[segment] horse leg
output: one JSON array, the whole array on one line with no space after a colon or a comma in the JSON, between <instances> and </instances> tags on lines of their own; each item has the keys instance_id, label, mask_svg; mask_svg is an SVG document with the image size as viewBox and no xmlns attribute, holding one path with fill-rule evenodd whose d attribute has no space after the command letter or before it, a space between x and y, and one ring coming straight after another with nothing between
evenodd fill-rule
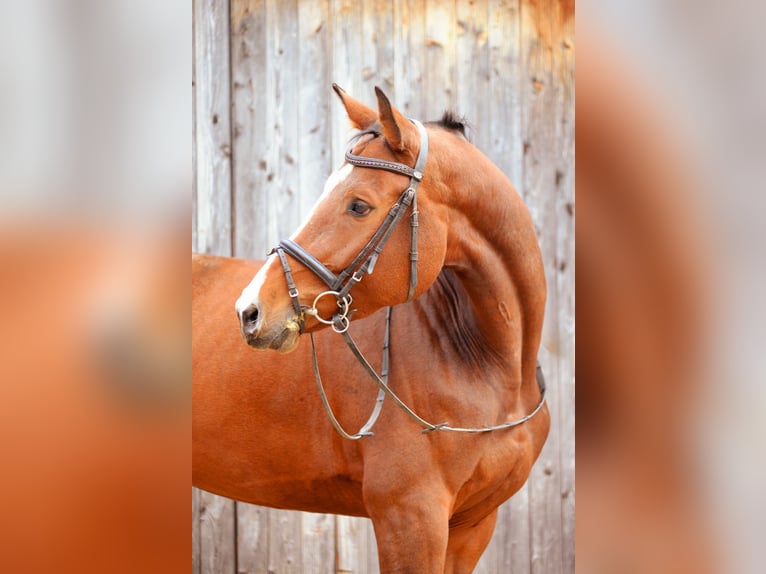
<instances>
[{"instance_id":1,"label":"horse leg","mask_svg":"<svg viewBox=\"0 0 766 574\"><path fill-rule=\"evenodd\" d=\"M448 505L436 500L431 496L412 493L402 500L382 500L376 503L367 503L376 536L381 574L443 574L448 538L448 524L449 514Z\"/></svg>"},{"instance_id":2,"label":"horse leg","mask_svg":"<svg viewBox=\"0 0 766 574\"><path fill-rule=\"evenodd\" d=\"M476 523L450 528L447 548L445 574L469 574L473 572L482 554L488 545L494 532L497 516L497 509Z\"/></svg>"}]
</instances>

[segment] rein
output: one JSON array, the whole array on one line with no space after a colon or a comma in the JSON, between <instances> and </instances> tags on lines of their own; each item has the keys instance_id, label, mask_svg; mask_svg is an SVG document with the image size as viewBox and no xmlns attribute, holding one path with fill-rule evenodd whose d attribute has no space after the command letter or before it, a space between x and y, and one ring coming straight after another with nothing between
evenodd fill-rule
<instances>
[{"instance_id":1,"label":"rein","mask_svg":"<svg viewBox=\"0 0 766 574\"><path fill-rule=\"evenodd\" d=\"M390 327L392 307L387 307L381 375L377 373L361 352L348 331L350 324L348 316L352 300L350 289L362 280L365 274L372 274L380 253L408 209L412 206L410 221L411 232L410 275L407 302L412 300L417 285L418 231L417 189L423 177L428 153L428 137L424 126L416 120L409 120L418 128L420 135L420 150L414 167L391 161L354 155L349 147L345 154L346 161L354 166L375 169L380 169L409 176L410 182L371 238L354 259L340 274L335 274L300 245L289 239L283 240L271 251L279 256L286 280L290 298L299 320L300 332L304 333L304 315L312 316L341 335L354 355L379 388L373 411L365 424L355 433L351 434L343 428L330 406L320 375L313 333L310 333L313 371L322 403L334 428L344 438L354 440L373 435L371 430L380 413L386 396L423 428L422 432L447 431L466 433L481 433L510 428L521 424L532 418L542 407L545 401L546 389L543 374L538 362L536 376L541 398L533 411L519 419L495 425L471 428L455 427L446 422L434 424L422 418L403 402L388 385L390 354ZM316 296L310 308L301 305L297 289L285 253L290 255L311 271L330 288ZM331 319L321 318L316 305L325 296L335 296L339 310Z\"/></svg>"}]
</instances>

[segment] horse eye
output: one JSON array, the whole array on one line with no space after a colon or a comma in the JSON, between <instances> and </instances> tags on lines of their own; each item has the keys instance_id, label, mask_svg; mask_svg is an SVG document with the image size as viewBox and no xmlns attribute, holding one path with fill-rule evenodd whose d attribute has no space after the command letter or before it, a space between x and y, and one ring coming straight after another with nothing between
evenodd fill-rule
<instances>
[{"instance_id":1,"label":"horse eye","mask_svg":"<svg viewBox=\"0 0 766 574\"><path fill-rule=\"evenodd\" d=\"M363 201L359 200L353 200L350 204L348 208L348 212L352 215L358 217L363 217L367 215L371 212L371 206Z\"/></svg>"}]
</instances>

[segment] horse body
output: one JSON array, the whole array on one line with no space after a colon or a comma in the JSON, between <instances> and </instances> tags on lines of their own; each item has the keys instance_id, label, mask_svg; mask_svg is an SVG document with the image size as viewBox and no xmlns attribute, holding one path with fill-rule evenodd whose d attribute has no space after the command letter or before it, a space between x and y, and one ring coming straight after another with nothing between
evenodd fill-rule
<instances>
[{"instance_id":1,"label":"horse body","mask_svg":"<svg viewBox=\"0 0 766 574\"><path fill-rule=\"evenodd\" d=\"M498 506L522 486L546 439L550 422L546 406L525 424L497 432L474 434L426 433L394 405L386 402L370 437L348 442L333 431L315 390L308 337L296 337L279 326L292 322L284 278L275 264L193 255L193 481L196 486L239 500L272 507L363 516L373 519L382 572L471 572L492 536ZM469 427L496 424L528 414L540 399L535 372L546 293L541 259L529 213L510 183L477 149L449 129L429 127L431 149L421 204L423 248L416 298L391 310L390 385L404 402L429 421ZM375 403L376 387L336 334L316 324L305 328L315 333L318 360L330 403L345 426L359 428ZM373 275L354 291L359 318L352 320L351 333L374 367L380 372L385 320L381 299L392 305L406 293L398 251L405 251L407 235L395 232ZM231 306L253 274L257 277L259 324L250 340ZM302 292L317 293L323 288L303 269L293 270ZM342 95L353 123L362 124L370 113ZM401 176L375 181L376 194L395 188ZM252 346L267 346L292 353L255 352L242 342L240 328ZM301 228L303 234L322 229L320 222ZM345 184L360 189L360 181L351 179ZM369 149L377 157L392 151ZM379 198L369 193L371 204ZM322 218L321 209L311 217Z\"/></svg>"}]
</instances>

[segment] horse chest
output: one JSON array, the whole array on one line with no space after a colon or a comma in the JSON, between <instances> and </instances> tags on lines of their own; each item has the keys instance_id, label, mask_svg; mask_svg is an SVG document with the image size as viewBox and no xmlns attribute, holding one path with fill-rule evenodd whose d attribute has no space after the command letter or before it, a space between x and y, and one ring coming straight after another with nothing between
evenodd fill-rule
<instances>
[{"instance_id":1,"label":"horse chest","mask_svg":"<svg viewBox=\"0 0 766 574\"><path fill-rule=\"evenodd\" d=\"M455 498L454 513L451 523L458 524L478 519L507 500L520 489L528 477L533 463L539 451L531 434L525 429L516 429L506 433L506 437L482 437L488 439L483 446L479 448L476 463L470 472L470 476L458 491Z\"/></svg>"}]
</instances>

